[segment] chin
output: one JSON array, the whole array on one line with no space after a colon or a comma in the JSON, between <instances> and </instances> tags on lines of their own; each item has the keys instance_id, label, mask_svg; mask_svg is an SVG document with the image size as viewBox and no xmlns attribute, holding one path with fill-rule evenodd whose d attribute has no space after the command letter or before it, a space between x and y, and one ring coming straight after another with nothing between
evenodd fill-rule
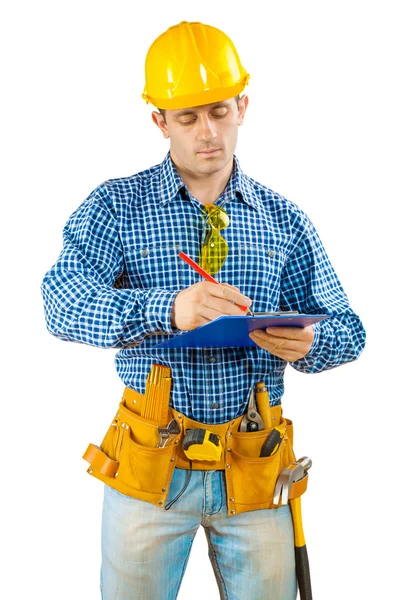
<instances>
[{"instance_id":1,"label":"chin","mask_svg":"<svg viewBox=\"0 0 400 600\"><path fill-rule=\"evenodd\" d=\"M224 168L229 161L226 160L226 156L223 154L217 157L204 159L201 158L197 160L197 166L200 171L205 172L215 172L220 170Z\"/></svg>"},{"instance_id":2,"label":"chin","mask_svg":"<svg viewBox=\"0 0 400 600\"><path fill-rule=\"evenodd\" d=\"M212 163L211 164L211 160L210 163L197 166L197 171L204 174L211 174L216 173L220 171L224 168L225 164L223 161L216 161Z\"/></svg>"}]
</instances>

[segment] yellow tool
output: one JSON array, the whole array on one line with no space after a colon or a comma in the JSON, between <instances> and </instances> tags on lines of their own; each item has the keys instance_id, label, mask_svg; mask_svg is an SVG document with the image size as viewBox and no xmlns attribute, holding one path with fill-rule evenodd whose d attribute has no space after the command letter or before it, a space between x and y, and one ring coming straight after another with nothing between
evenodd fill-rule
<instances>
[{"instance_id":1,"label":"yellow tool","mask_svg":"<svg viewBox=\"0 0 400 600\"><path fill-rule=\"evenodd\" d=\"M144 399L142 406L141 413L141 417L162 423L165 427L168 422L168 412L171 383L172 380L171 375L170 368L166 366L157 364L153 364L147 378Z\"/></svg>"},{"instance_id":2,"label":"yellow tool","mask_svg":"<svg viewBox=\"0 0 400 600\"><path fill-rule=\"evenodd\" d=\"M301 496L289 499L291 486L297 482L303 481L307 476L307 472L313 463L309 457L303 457L296 461L292 462L281 472L276 484L274 495L274 505L278 505L281 500L281 506L290 503L293 523L295 542L295 550L296 572L301 600L312 600L312 593L309 562L302 522L301 503Z\"/></svg>"},{"instance_id":3,"label":"yellow tool","mask_svg":"<svg viewBox=\"0 0 400 600\"><path fill-rule=\"evenodd\" d=\"M219 461L222 453L222 448L219 436L206 429L188 429L182 443L182 448L188 458L193 460Z\"/></svg>"},{"instance_id":4,"label":"yellow tool","mask_svg":"<svg viewBox=\"0 0 400 600\"><path fill-rule=\"evenodd\" d=\"M295 543L295 550L296 572L299 588L301 600L312 600L312 593L309 562L307 550L302 523L301 502L301 497L289 499L290 504L294 529Z\"/></svg>"},{"instance_id":5,"label":"yellow tool","mask_svg":"<svg viewBox=\"0 0 400 600\"><path fill-rule=\"evenodd\" d=\"M268 392L264 382L258 382L256 385L256 400L258 412L260 415L264 424L264 428L267 429L274 427L274 425L279 425L279 423L274 423L272 418L270 405Z\"/></svg>"}]
</instances>

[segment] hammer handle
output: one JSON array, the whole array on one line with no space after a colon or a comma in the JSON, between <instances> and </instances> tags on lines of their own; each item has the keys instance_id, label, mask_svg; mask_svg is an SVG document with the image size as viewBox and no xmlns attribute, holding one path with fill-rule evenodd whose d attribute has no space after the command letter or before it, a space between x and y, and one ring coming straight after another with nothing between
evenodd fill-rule
<instances>
[{"instance_id":1,"label":"hammer handle","mask_svg":"<svg viewBox=\"0 0 400 600\"><path fill-rule=\"evenodd\" d=\"M309 563L307 549L306 545L299 547L295 547L295 551L296 573L300 595L301 600L312 600L312 593L311 584Z\"/></svg>"},{"instance_id":2,"label":"hammer handle","mask_svg":"<svg viewBox=\"0 0 400 600\"><path fill-rule=\"evenodd\" d=\"M312 600L312 595L310 571L307 550L302 523L301 502L301 497L290 499L290 504L293 522L295 543L296 576L297 576L299 591L301 600Z\"/></svg>"}]
</instances>

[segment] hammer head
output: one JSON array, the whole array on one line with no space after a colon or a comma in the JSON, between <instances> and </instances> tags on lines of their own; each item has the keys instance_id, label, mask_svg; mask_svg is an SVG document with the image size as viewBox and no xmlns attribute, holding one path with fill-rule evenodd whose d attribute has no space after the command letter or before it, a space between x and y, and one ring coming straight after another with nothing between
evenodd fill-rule
<instances>
[{"instance_id":1,"label":"hammer head","mask_svg":"<svg viewBox=\"0 0 400 600\"><path fill-rule=\"evenodd\" d=\"M312 461L309 457L305 456L297 460L296 462L297 462L303 467L305 472L307 472L312 465Z\"/></svg>"},{"instance_id":2,"label":"hammer head","mask_svg":"<svg viewBox=\"0 0 400 600\"><path fill-rule=\"evenodd\" d=\"M278 505L281 497L281 504L283 505L288 503L290 489L292 484L302 479L312 464L311 458L303 457L302 458L289 464L289 465L282 470L278 478L275 488L273 501L274 505Z\"/></svg>"}]
</instances>

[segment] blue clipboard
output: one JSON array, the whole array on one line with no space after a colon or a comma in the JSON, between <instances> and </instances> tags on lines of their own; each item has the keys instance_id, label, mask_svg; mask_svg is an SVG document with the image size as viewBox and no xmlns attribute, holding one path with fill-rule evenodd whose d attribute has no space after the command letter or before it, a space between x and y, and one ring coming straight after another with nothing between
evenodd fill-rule
<instances>
[{"instance_id":1,"label":"blue clipboard","mask_svg":"<svg viewBox=\"0 0 400 600\"><path fill-rule=\"evenodd\" d=\"M249 338L249 333L257 329L264 329L270 326L290 326L303 328L330 317L325 314L315 315L294 314L290 315L268 316L259 315L227 316L222 316L212 321L193 330L180 334L176 335L167 341L156 344L154 348L215 348L242 347L257 346L254 341Z\"/></svg>"}]
</instances>

